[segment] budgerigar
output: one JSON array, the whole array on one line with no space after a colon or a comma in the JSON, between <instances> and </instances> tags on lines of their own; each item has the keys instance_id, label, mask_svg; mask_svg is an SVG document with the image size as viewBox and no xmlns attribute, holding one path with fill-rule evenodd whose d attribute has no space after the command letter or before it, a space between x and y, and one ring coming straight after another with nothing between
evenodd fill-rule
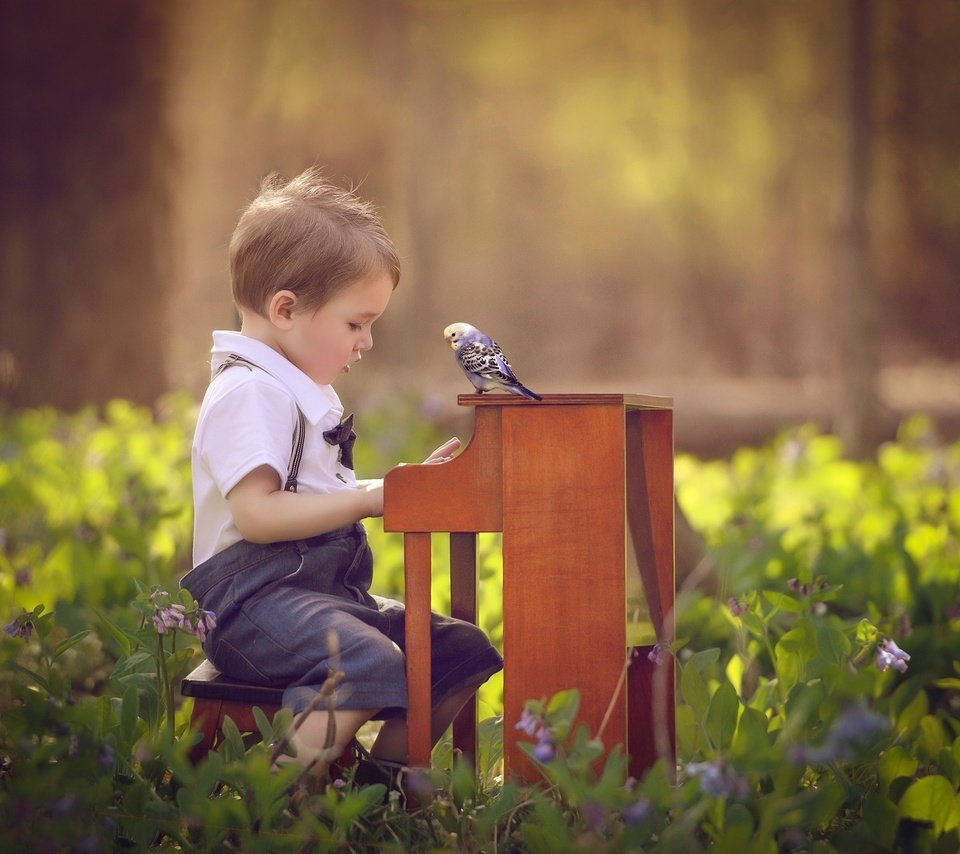
<instances>
[{"instance_id":1,"label":"budgerigar","mask_svg":"<svg viewBox=\"0 0 960 854\"><path fill-rule=\"evenodd\" d=\"M541 396L525 387L517 378L498 344L491 338L471 325L464 323L453 323L444 329L444 337L455 352L457 361L464 373L479 393L498 390L526 397L538 401L542 400Z\"/></svg>"}]
</instances>

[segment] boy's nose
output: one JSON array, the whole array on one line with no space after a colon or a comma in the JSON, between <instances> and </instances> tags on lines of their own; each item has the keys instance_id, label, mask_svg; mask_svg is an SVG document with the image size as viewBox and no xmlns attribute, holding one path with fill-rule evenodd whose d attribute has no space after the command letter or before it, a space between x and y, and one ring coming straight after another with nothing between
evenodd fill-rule
<instances>
[{"instance_id":1,"label":"boy's nose","mask_svg":"<svg viewBox=\"0 0 960 854\"><path fill-rule=\"evenodd\" d=\"M364 337L361 340L358 346L358 349L366 351L372 349L373 345L373 341L372 332L368 331Z\"/></svg>"}]
</instances>

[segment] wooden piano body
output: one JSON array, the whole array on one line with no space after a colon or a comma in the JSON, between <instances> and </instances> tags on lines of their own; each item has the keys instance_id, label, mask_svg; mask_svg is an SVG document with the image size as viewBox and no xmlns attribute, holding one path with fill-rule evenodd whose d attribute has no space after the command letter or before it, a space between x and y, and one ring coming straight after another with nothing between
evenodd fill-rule
<instances>
[{"instance_id":1,"label":"wooden piano body","mask_svg":"<svg viewBox=\"0 0 960 854\"><path fill-rule=\"evenodd\" d=\"M474 407L474 434L462 453L447 464L396 467L385 478L384 530L404 533L405 586L409 709L409 764L429 766L431 532L450 532L452 616L477 621L476 533L503 532L504 772L532 779L537 773L519 746L516 728L525 700L548 698L561 689L578 688L582 697L578 718L595 734L602 728L605 748L622 743L630 755L630 773L638 775L659 756L672 757L674 750L673 663L669 654L659 666L649 655L657 642L669 644L673 639L674 567L673 440L672 402L669 398L622 394L547 394L541 403L510 395L460 395L459 404ZM454 724L454 745L468 755L476 754L476 705L471 702Z\"/></svg>"}]
</instances>

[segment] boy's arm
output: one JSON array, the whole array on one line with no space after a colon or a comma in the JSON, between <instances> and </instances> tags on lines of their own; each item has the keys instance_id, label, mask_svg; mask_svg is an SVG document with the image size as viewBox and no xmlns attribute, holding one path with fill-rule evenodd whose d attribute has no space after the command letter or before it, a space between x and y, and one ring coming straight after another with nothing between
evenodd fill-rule
<instances>
[{"instance_id":1,"label":"boy's arm","mask_svg":"<svg viewBox=\"0 0 960 854\"><path fill-rule=\"evenodd\" d=\"M357 487L326 494L303 494L283 491L278 473L270 466L262 465L244 476L226 496L237 529L246 540L256 543L267 543L301 539L319 535L358 521L363 518L383 516L383 479L357 481ZM455 436L433 451L424 462L430 464L446 463L461 444Z\"/></svg>"},{"instance_id":2,"label":"boy's arm","mask_svg":"<svg viewBox=\"0 0 960 854\"><path fill-rule=\"evenodd\" d=\"M326 494L303 494L283 491L278 473L269 466L260 466L243 477L226 496L235 525L244 539L256 543L267 543L301 539L319 535L356 522L363 518L383 515L383 495L382 480L363 481L354 489L346 489Z\"/></svg>"}]
</instances>

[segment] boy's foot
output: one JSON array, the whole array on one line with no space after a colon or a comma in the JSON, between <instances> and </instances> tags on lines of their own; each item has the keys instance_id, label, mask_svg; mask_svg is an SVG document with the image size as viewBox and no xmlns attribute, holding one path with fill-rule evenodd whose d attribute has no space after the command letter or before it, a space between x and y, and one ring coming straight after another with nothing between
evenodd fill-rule
<instances>
[{"instance_id":1,"label":"boy's foot","mask_svg":"<svg viewBox=\"0 0 960 854\"><path fill-rule=\"evenodd\" d=\"M357 761L354 769L353 780L358 785L365 786L379 783L385 785L388 791L393 790L402 792L402 777L406 767L404 763L380 759L374 756L359 742L354 738L353 749Z\"/></svg>"}]
</instances>

